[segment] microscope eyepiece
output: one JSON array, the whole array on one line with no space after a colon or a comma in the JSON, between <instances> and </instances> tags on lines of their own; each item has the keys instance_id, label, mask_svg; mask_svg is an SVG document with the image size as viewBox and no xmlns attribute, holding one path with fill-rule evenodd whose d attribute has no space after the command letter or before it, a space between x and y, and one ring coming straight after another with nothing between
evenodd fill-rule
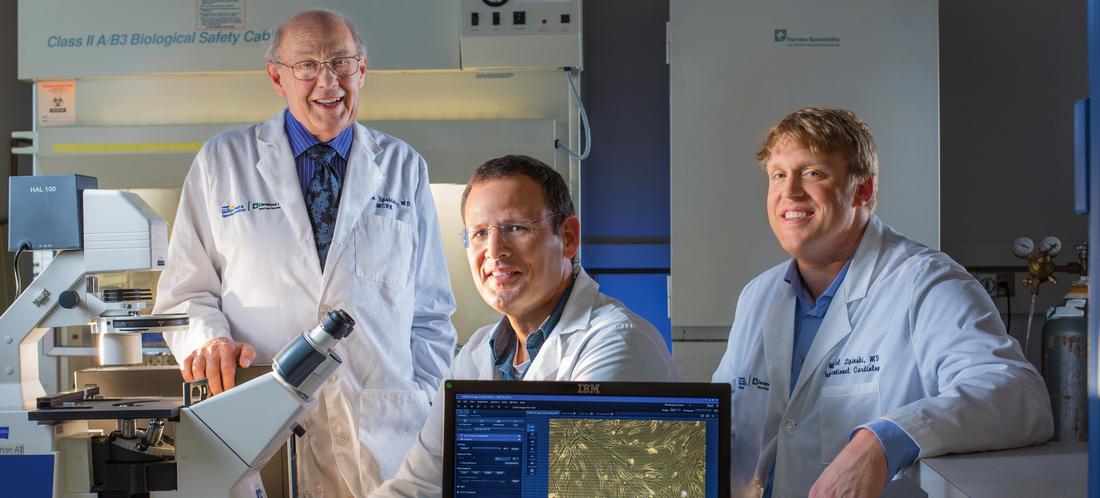
<instances>
[{"instance_id":1,"label":"microscope eyepiece","mask_svg":"<svg viewBox=\"0 0 1100 498\"><path fill-rule=\"evenodd\" d=\"M342 309L330 311L323 320L321 326L329 335L338 340L343 338L350 334L355 324L354 320Z\"/></svg>"},{"instance_id":2,"label":"microscope eyepiece","mask_svg":"<svg viewBox=\"0 0 1100 498\"><path fill-rule=\"evenodd\" d=\"M333 350L337 342L350 334L356 322L343 310L337 309L328 313L322 320L320 325L304 333L296 340L287 345L274 359L274 370L281 378L300 392L311 394L341 361Z\"/></svg>"}]
</instances>

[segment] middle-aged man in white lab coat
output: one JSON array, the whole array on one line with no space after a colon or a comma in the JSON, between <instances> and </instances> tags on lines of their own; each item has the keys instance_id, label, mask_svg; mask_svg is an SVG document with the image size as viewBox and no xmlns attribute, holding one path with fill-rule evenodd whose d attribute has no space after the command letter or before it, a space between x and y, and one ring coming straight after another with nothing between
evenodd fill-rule
<instances>
[{"instance_id":1,"label":"middle-aged man in white lab coat","mask_svg":"<svg viewBox=\"0 0 1100 498\"><path fill-rule=\"evenodd\" d=\"M345 363L319 394L319 402L300 424L307 430L299 445L300 497L363 497L396 472L428 413L430 402L452 359L456 335L449 319L454 307L425 160L404 142L355 123L367 54L352 24L330 11L306 11L288 20L276 32L266 67L276 91L286 98L288 108L264 123L218 135L207 142L198 153L185 182L169 250L171 263L159 280L157 310L188 313L192 324L187 332L165 335L187 379L207 377L214 393L233 387L235 365L247 366L252 360L267 362L296 335L315 326L328 311L342 307L356 320L355 332L336 346Z\"/></svg>"},{"instance_id":2,"label":"middle-aged man in white lab coat","mask_svg":"<svg viewBox=\"0 0 1100 498\"><path fill-rule=\"evenodd\" d=\"M1043 442L1052 435L1052 419L1046 389L1036 370L1024 359L1017 343L1005 333L998 311L982 287L956 261L893 230L874 215L878 178L877 152L867 124L850 111L808 108L791 113L771 129L758 155L768 177L767 216L777 240L793 258L751 280L740 295L726 353L712 379L732 384L732 494L736 497L879 497L888 480L920 457L1023 446Z\"/></svg>"},{"instance_id":3,"label":"middle-aged man in white lab coat","mask_svg":"<svg viewBox=\"0 0 1100 498\"><path fill-rule=\"evenodd\" d=\"M478 329L456 357L448 378L514 381L673 381L679 378L664 341L653 326L627 309L622 303L598 291L598 286L574 260L580 248L580 226L567 186L561 175L539 160L527 156L511 155L487 161L472 176L461 199L468 259L475 285L485 302L505 316L498 322ZM418 439L408 453L396 478L384 484L373 496L433 497L442 495L444 402L441 388Z\"/></svg>"}]
</instances>

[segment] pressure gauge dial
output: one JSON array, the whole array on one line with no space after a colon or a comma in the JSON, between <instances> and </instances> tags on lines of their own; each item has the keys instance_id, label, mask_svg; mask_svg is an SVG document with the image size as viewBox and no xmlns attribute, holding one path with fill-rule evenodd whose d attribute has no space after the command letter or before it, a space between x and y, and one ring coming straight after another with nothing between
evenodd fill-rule
<instances>
[{"instance_id":1,"label":"pressure gauge dial","mask_svg":"<svg viewBox=\"0 0 1100 498\"><path fill-rule=\"evenodd\" d=\"M1012 251L1017 257L1026 258L1035 250L1035 244L1033 240L1027 237L1020 237L1015 239L1012 246Z\"/></svg>"},{"instance_id":2,"label":"pressure gauge dial","mask_svg":"<svg viewBox=\"0 0 1100 498\"><path fill-rule=\"evenodd\" d=\"M1062 250L1062 242L1057 237L1051 236L1045 236L1040 242L1039 247L1040 251L1048 254L1052 257L1057 255Z\"/></svg>"},{"instance_id":3,"label":"pressure gauge dial","mask_svg":"<svg viewBox=\"0 0 1100 498\"><path fill-rule=\"evenodd\" d=\"M504 5L509 0L483 0L483 2L487 5L491 7L499 7Z\"/></svg>"}]
</instances>

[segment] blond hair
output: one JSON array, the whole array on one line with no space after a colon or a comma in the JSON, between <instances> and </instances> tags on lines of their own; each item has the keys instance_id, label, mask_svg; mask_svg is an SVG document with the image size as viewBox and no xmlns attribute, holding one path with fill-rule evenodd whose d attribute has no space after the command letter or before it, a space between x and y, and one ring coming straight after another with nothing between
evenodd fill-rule
<instances>
[{"instance_id":1,"label":"blond hair","mask_svg":"<svg viewBox=\"0 0 1100 498\"><path fill-rule=\"evenodd\" d=\"M849 186L854 187L871 179L874 191L867 205L873 211L877 204L878 182L878 159L877 150L868 125L855 113L850 110L822 108L803 108L789 114L770 129L756 155L757 160L765 164L776 147L785 144L792 144L806 149L814 154L835 155L842 159L846 165L849 178Z\"/></svg>"}]
</instances>

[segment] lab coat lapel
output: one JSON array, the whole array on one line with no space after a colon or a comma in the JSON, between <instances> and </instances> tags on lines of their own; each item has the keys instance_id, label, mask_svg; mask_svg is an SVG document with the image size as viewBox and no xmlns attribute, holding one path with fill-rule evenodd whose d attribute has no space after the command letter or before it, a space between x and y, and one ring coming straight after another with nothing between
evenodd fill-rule
<instances>
[{"instance_id":1,"label":"lab coat lapel","mask_svg":"<svg viewBox=\"0 0 1100 498\"><path fill-rule=\"evenodd\" d=\"M592 308L598 292L598 285L583 269L579 269L572 291L557 325L543 345L525 377L525 380L555 380L560 371L572 372L576 357L565 357L567 351L563 346L567 336L590 327Z\"/></svg>"},{"instance_id":2,"label":"lab coat lapel","mask_svg":"<svg viewBox=\"0 0 1100 498\"><path fill-rule=\"evenodd\" d=\"M494 380L496 369L491 356L489 344L487 340L477 344L471 352L471 356L474 360L473 363L476 369L475 380Z\"/></svg>"},{"instance_id":3,"label":"lab coat lapel","mask_svg":"<svg viewBox=\"0 0 1100 498\"><path fill-rule=\"evenodd\" d=\"M817 373L826 357L836 344L851 333L846 296L847 276L833 299L809 350L792 393L792 399L796 396L806 383Z\"/></svg>"},{"instance_id":4,"label":"lab coat lapel","mask_svg":"<svg viewBox=\"0 0 1100 498\"><path fill-rule=\"evenodd\" d=\"M852 332L850 315L855 303L865 296L873 274L881 245L882 233L882 226L876 215L872 216L854 255L845 278L827 311L817 335L814 339L792 394L792 398L822 368L822 364L835 346Z\"/></svg>"},{"instance_id":5,"label":"lab coat lapel","mask_svg":"<svg viewBox=\"0 0 1100 498\"><path fill-rule=\"evenodd\" d=\"M353 124L355 133L348 160L338 208L337 220L330 252L339 251L354 251L354 241L352 235L367 208L371 205L371 198L376 192L385 178L375 161L375 157L380 150L379 146L366 132L364 126ZM328 281L331 271L326 271L324 281ZM327 261L339 261L330 255ZM380 241L363 241L367 243L376 243Z\"/></svg>"},{"instance_id":6,"label":"lab coat lapel","mask_svg":"<svg viewBox=\"0 0 1100 498\"><path fill-rule=\"evenodd\" d=\"M782 285L778 297L768 311L764 324L764 335L763 339L765 358L771 389L785 404L789 402L790 396L789 388L793 346L793 336L795 305L795 296L789 285Z\"/></svg>"},{"instance_id":7,"label":"lab coat lapel","mask_svg":"<svg viewBox=\"0 0 1100 498\"><path fill-rule=\"evenodd\" d=\"M855 253L847 275L845 279L847 288L846 303L853 303L865 297L876 270L878 260L882 249L884 233L883 225L878 217L873 215L870 220L861 241L860 245Z\"/></svg>"},{"instance_id":8,"label":"lab coat lapel","mask_svg":"<svg viewBox=\"0 0 1100 498\"><path fill-rule=\"evenodd\" d=\"M281 211L287 219L295 239L300 244L300 249L312 263L311 268L316 268L320 274L320 265L313 234L300 185L295 160L284 127L284 112L280 111L276 116L259 126L257 135L259 158L256 168L281 207Z\"/></svg>"}]
</instances>

